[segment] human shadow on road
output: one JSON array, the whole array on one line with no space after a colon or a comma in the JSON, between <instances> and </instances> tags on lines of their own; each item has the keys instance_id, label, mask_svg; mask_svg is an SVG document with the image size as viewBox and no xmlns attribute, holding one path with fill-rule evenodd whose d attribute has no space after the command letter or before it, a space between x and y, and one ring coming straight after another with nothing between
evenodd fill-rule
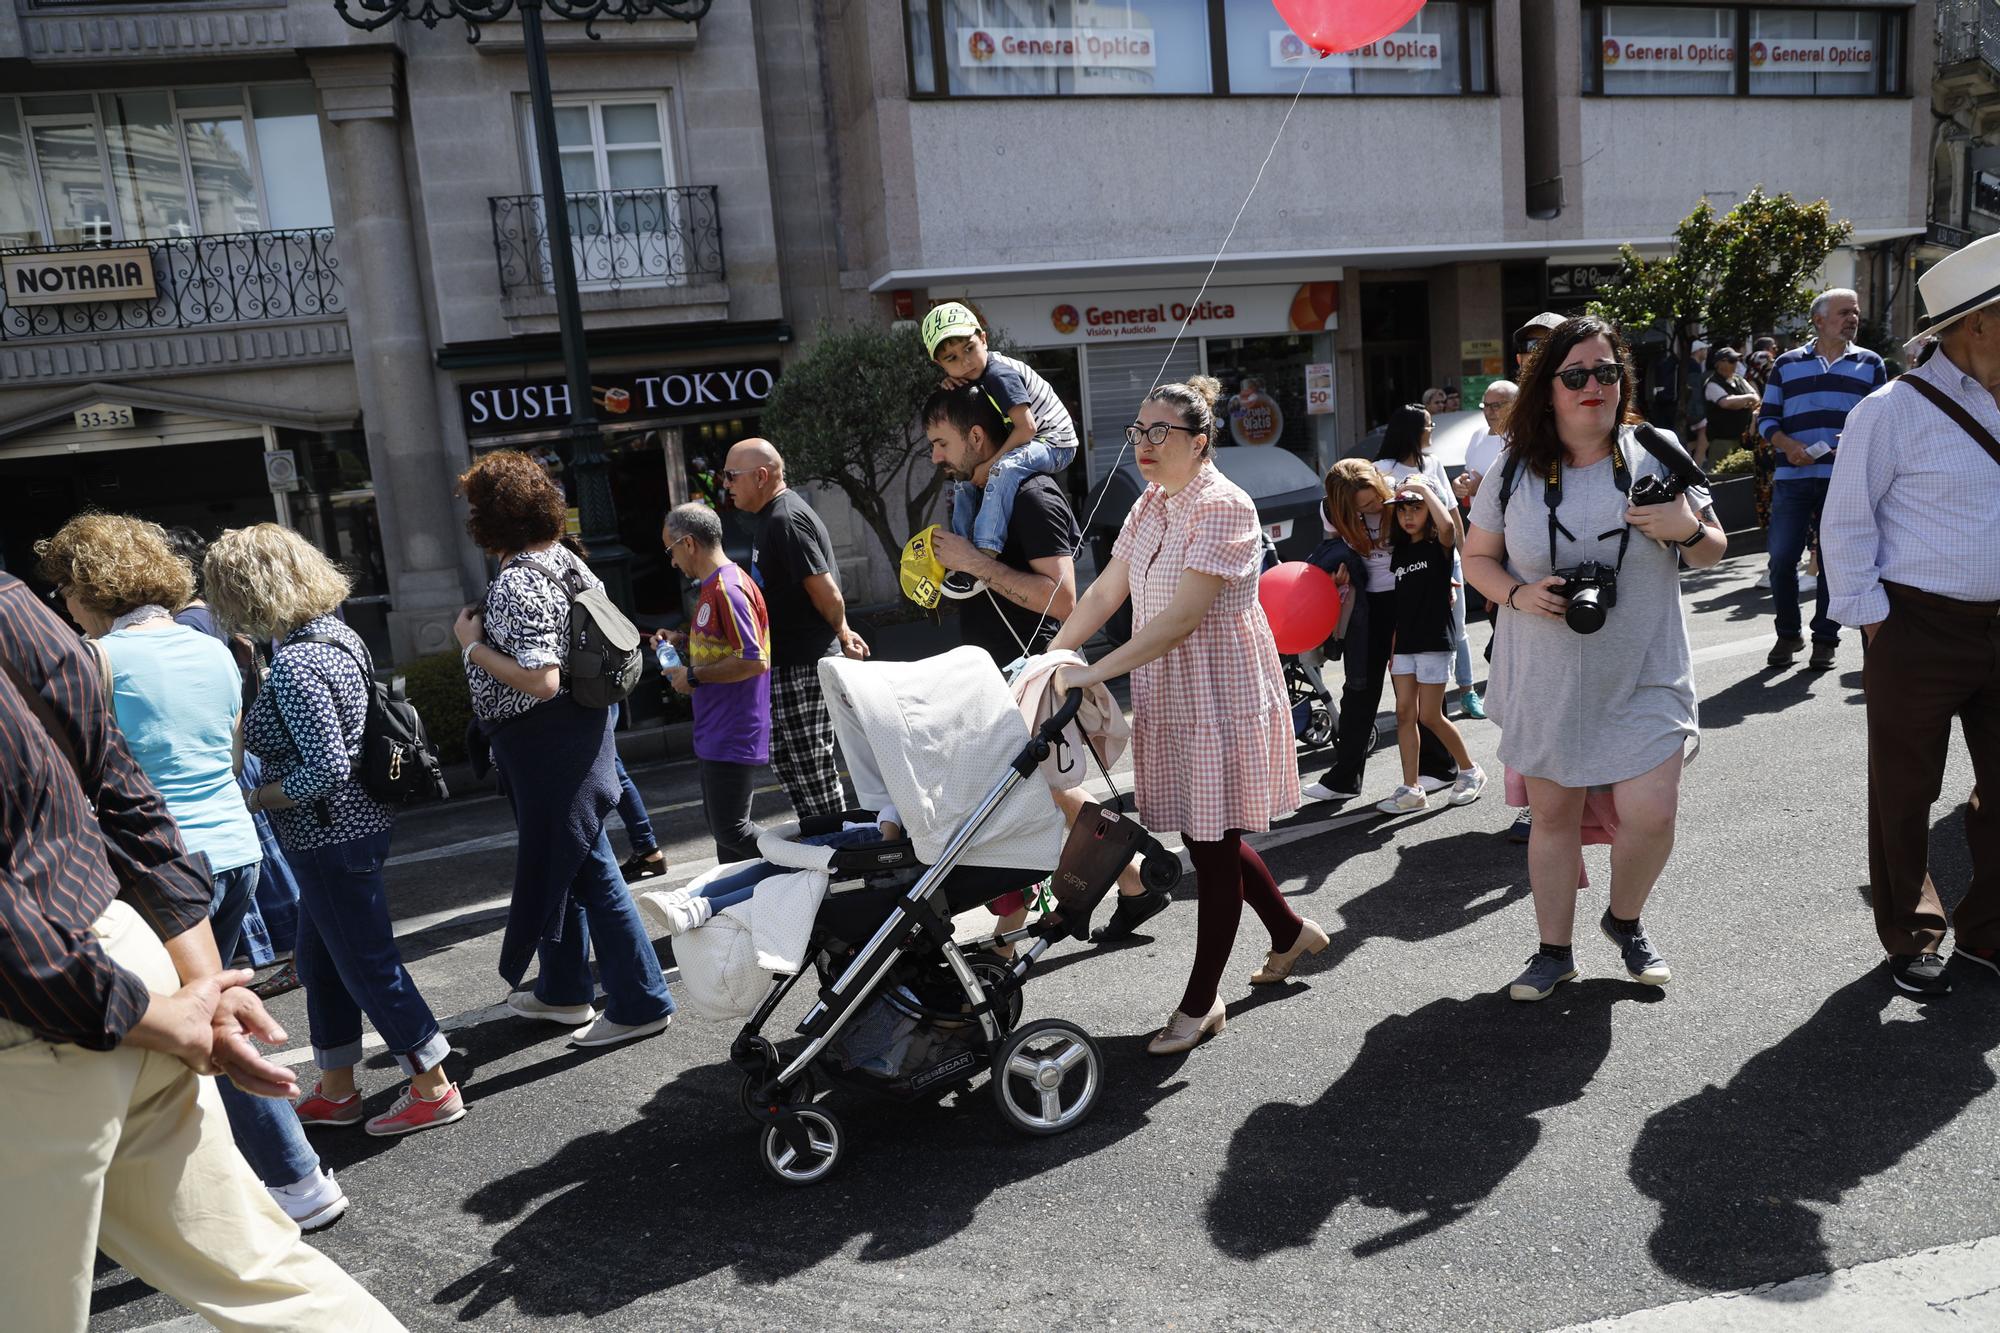
<instances>
[{"instance_id":1,"label":"human shadow on road","mask_svg":"<svg viewBox=\"0 0 2000 1333\"><path fill-rule=\"evenodd\" d=\"M1742 722L1749 716L1781 713L1813 696L1815 685L1823 681L1832 684L1826 674L1804 670L1765 667L1700 700L1699 719L1703 730L1712 731Z\"/></svg>"},{"instance_id":2,"label":"human shadow on road","mask_svg":"<svg viewBox=\"0 0 2000 1333\"><path fill-rule=\"evenodd\" d=\"M810 1269L862 1239L861 1262L878 1263L918 1254L964 1231L989 1196L1117 1144L1148 1124L1153 1107L1185 1086L1179 1063L1145 1056L1143 1034L1101 1039L1107 1082L1093 1116L1067 1134L1044 1138L1022 1137L1003 1124L983 1080L942 1106L899 1106L837 1091L821 1103L840 1118L848 1149L835 1173L819 1186L799 1190L775 1182L759 1165L758 1130L738 1108L740 1073L726 1064L688 1070L655 1093L630 1126L571 1140L545 1161L498 1178L473 1192L464 1209L489 1225L515 1223L492 1247L492 1258L438 1290L433 1303L457 1306L460 1321L474 1321L509 1300L523 1317L599 1316L726 1268L751 1285L775 1283ZM911 1188L917 1178L937 1183L935 1188Z\"/></svg>"},{"instance_id":3,"label":"human shadow on road","mask_svg":"<svg viewBox=\"0 0 2000 1333\"><path fill-rule=\"evenodd\" d=\"M1896 994L1878 968L1832 994L1814 1015L1777 1044L1751 1058L1723 1088L1713 1086L1652 1116L1634 1146L1628 1173L1636 1186L1662 1206L1649 1249L1661 1270L1705 1290L1731 1290L1833 1268L1822 1226L1822 1211L1870 1178L1890 1169L1996 1084L1986 1056L2000 1041L2000 988L1977 968L1953 966L1958 994L1914 1009L1893 1002Z\"/></svg>"},{"instance_id":4,"label":"human shadow on road","mask_svg":"<svg viewBox=\"0 0 2000 1333\"><path fill-rule=\"evenodd\" d=\"M1445 998L1374 1025L1350 1068L1311 1106L1272 1102L1257 1109L1236 1132L1206 1218L1211 1241L1225 1253L1245 1260L1312 1243L1332 1212L1348 1201L1411 1219L1352 1247L1358 1258L1379 1253L1437 1231L1470 1212L1528 1157L1541 1136L1541 1113L1581 1097L1610 1049L1613 1005L1657 1000L1658 991L1620 981L1597 979L1570 984L1536 1005L1518 1004L1497 991L1465 999Z\"/></svg>"}]
</instances>

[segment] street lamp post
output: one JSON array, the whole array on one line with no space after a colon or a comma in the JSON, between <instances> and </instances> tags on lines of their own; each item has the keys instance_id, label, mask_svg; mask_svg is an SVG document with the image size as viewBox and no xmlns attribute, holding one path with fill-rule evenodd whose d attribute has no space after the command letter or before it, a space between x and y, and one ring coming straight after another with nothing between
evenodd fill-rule
<instances>
[{"instance_id":1,"label":"street lamp post","mask_svg":"<svg viewBox=\"0 0 2000 1333\"><path fill-rule=\"evenodd\" d=\"M633 22L650 15L695 22L707 13L713 0L334 0L336 10L350 26L372 31L398 19L416 20L431 30L451 18L467 23L469 42L480 40L482 26L502 21L518 7L528 74L544 222L571 415L568 442L583 538L616 600L630 606L628 554L620 544L602 440L596 415L557 140L542 15L544 7L560 18L583 21L587 35L597 41L596 23L604 18Z\"/></svg>"}]
</instances>

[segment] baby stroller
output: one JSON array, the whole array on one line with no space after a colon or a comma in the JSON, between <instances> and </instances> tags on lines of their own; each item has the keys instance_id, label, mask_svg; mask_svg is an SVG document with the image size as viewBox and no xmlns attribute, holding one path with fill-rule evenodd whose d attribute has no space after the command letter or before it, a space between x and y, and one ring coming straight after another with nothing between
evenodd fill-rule
<instances>
[{"instance_id":1,"label":"baby stroller","mask_svg":"<svg viewBox=\"0 0 2000 1333\"><path fill-rule=\"evenodd\" d=\"M1309 750L1330 744L1335 734L1337 717L1333 698L1323 678L1320 665L1311 654L1281 657L1297 742Z\"/></svg>"},{"instance_id":2,"label":"baby stroller","mask_svg":"<svg viewBox=\"0 0 2000 1333\"><path fill-rule=\"evenodd\" d=\"M768 837L759 846L766 858L800 866L813 856L834 882L813 919L808 968L776 977L731 1047L731 1060L742 1072L741 1107L760 1127L760 1160L779 1181L803 1187L825 1179L845 1151L842 1125L819 1095L833 1082L907 1101L933 1098L989 1073L999 1113L1018 1130L1039 1136L1066 1132L1091 1114L1103 1083L1102 1052L1083 1028L1060 1018L1022 1022L1024 984L1042 955L1061 938L1088 939L1090 914L1135 854L1148 884L1170 888L1181 876L1180 860L1128 816L1090 805L1064 843L1062 818L1036 769L1070 729L1083 695L1075 690L1032 736L991 659L974 647L916 663L865 663L825 658L818 670L862 810L800 822L798 837L831 832L894 804L907 836L845 848L807 847ZM953 917L1002 894L1030 888L1049 877L1056 910L1016 931L964 943L954 941ZM817 981L818 998L797 1028L806 1043L787 1056L762 1032L782 1002L807 975ZM1011 959L997 949L1026 943Z\"/></svg>"}]
</instances>

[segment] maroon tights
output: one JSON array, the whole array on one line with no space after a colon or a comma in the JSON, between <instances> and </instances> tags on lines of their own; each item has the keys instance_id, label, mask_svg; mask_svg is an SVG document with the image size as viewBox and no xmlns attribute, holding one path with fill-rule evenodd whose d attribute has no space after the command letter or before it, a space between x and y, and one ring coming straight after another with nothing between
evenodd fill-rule
<instances>
[{"instance_id":1,"label":"maroon tights","mask_svg":"<svg viewBox=\"0 0 2000 1333\"><path fill-rule=\"evenodd\" d=\"M1216 999L1217 988L1235 941L1243 903L1248 901L1270 933L1272 950L1283 952L1296 944L1303 922L1284 899L1263 860L1242 839L1241 831L1232 830L1216 841L1185 840L1198 885L1198 928L1194 964L1178 1011L1197 1018L1206 1015Z\"/></svg>"}]
</instances>

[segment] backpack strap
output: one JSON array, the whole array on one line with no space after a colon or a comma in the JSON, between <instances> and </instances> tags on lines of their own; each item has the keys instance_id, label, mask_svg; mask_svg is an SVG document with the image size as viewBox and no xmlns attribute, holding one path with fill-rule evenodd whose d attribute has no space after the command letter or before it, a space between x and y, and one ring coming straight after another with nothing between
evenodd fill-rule
<instances>
[{"instance_id":1,"label":"backpack strap","mask_svg":"<svg viewBox=\"0 0 2000 1333\"><path fill-rule=\"evenodd\" d=\"M1997 463L2000 463L2000 442L1961 405L1934 385L1919 377L1905 375L1897 383L1906 383L1919 392L1948 416Z\"/></svg>"}]
</instances>

